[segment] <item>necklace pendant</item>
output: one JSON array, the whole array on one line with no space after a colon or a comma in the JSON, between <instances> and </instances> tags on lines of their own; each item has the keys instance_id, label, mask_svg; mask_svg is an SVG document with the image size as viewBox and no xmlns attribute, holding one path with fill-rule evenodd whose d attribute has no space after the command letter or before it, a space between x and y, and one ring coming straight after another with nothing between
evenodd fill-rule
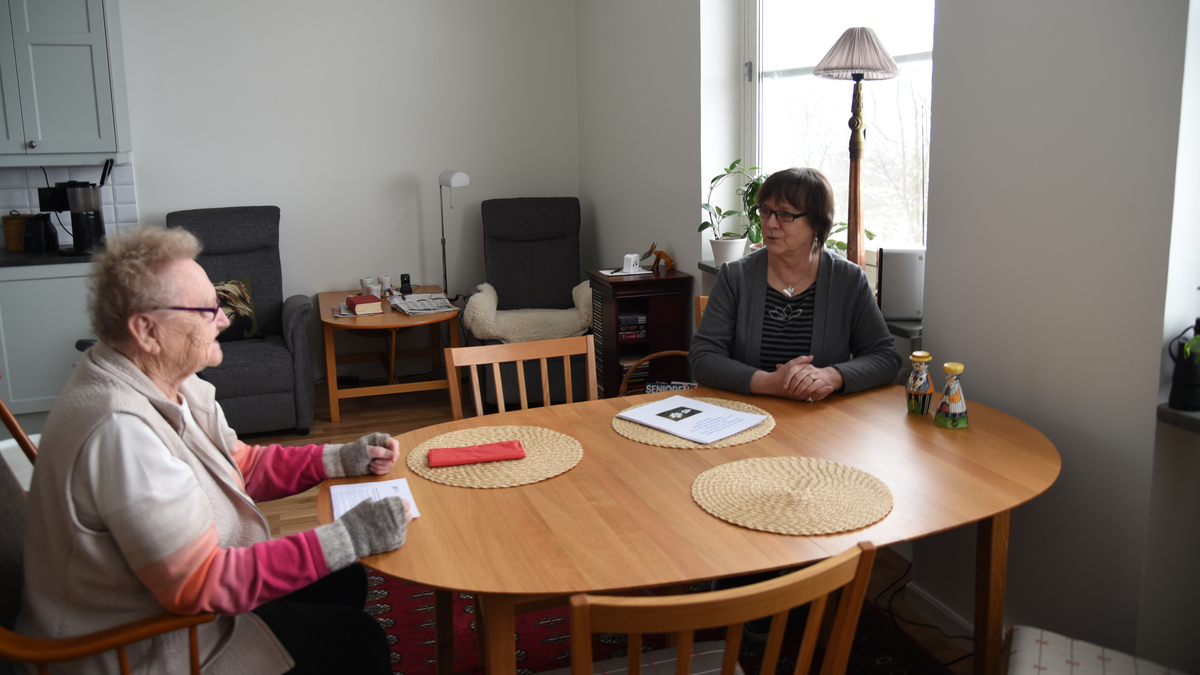
<instances>
[{"instance_id":1,"label":"necklace pendant","mask_svg":"<svg viewBox=\"0 0 1200 675\"><path fill-rule=\"evenodd\" d=\"M794 291L794 285L790 285L782 291L790 298L793 297Z\"/></svg>"}]
</instances>

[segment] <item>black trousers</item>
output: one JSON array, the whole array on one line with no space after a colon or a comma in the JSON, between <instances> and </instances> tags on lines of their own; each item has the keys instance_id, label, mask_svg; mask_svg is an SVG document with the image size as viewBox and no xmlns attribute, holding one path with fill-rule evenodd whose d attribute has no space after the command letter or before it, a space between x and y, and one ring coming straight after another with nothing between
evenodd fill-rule
<instances>
[{"instance_id":1,"label":"black trousers","mask_svg":"<svg viewBox=\"0 0 1200 675\"><path fill-rule=\"evenodd\" d=\"M363 611L367 590L366 571L358 564L354 564L281 598L264 604L253 610L268 626L292 656L296 666L288 672L297 675L325 675L329 673L371 673L392 674L390 650L386 635L376 620Z\"/></svg>"}]
</instances>

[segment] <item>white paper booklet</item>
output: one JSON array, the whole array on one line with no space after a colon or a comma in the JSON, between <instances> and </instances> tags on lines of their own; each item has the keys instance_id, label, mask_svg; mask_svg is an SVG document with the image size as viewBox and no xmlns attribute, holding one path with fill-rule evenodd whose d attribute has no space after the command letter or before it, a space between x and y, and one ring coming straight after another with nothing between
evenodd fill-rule
<instances>
[{"instance_id":1,"label":"white paper booklet","mask_svg":"<svg viewBox=\"0 0 1200 675\"><path fill-rule=\"evenodd\" d=\"M755 426L765 420L765 415L748 413L677 395L638 407L626 409L618 413L618 417L654 428L702 444L714 442Z\"/></svg>"},{"instance_id":2,"label":"white paper booklet","mask_svg":"<svg viewBox=\"0 0 1200 675\"><path fill-rule=\"evenodd\" d=\"M406 478L383 481L335 485L330 487L330 493L333 515L334 519L340 518L346 512L361 502L370 499L377 500L393 496L400 497L408 501L412 508L410 519L419 517L419 511Z\"/></svg>"},{"instance_id":3,"label":"white paper booklet","mask_svg":"<svg viewBox=\"0 0 1200 675\"><path fill-rule=\"evenodd\" d=\"M406 296L395 295L389 298L389 302L394 309L409 315L420 315L454 310L459 309L449 301L445 295L440 294L410 294Z\"/></svg>"}]
</instances>

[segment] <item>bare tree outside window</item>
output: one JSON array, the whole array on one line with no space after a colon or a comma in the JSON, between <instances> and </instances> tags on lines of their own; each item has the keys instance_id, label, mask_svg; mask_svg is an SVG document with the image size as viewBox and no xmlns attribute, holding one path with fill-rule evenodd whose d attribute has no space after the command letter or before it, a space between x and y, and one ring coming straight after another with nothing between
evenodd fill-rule
<instances>
[{"instance_id":1,"label":"bare tree outside window","mask_svg":"<svg viewBox=\"0 0 1200 675\"><path fill-rule=\"evenodd\" d=\"M866 150L862 168L864 227L878 235L868 246L924 247L928 165L934 5L932 0L865 0L848 5L800 0L760 0L761 31L759 81L758 163L767 173L796 165L818 168L831 180L837 197L837 220L846 220L849 164L848 149L852 83L815 78L811 71L847 27L871 26L901 68L900 76L892 80L864 82L864 115L867 123Z\"/></svg>"}]
</instances>

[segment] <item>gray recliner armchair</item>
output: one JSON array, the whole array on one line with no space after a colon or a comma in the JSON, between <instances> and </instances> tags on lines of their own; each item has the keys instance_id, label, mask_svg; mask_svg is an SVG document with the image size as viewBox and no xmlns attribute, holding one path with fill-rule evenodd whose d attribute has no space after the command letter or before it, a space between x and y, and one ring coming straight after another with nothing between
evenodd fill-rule
<instances>
[{"instance_id":1,"label":"gray recliner armchair","mask_svg":"<svg viewBox=\"0 0 1200 675\"><path fill-rule=\"evenodd\" d=\"M217 287L222 304L232 303L243 309L235 312L231 325L220 337L225 358L220 366L203 370L199 376L215 385L217 398L231 427L240 434L292 429L307 433L312 423L314 383L306 328L312 305L310 297L299 295L283 298L279 244L280 208L273 206L245 206L178 211L166 214L167 227L181 227L195 234L203 244L203 251L197 260ZM245 306L252 305L252 314Z\"/></svg>"},{"instance_id":2,"label":"gray recliner armchair","mask_svg":"<svg viewBox=\"0 0 1200 675\"><path fill-rule=\"evenodd\" d=\"M541 197L537 198L507 198L486 200L481 203L484 260L487 282L494 290L494 309L500 313L527 310L554 310L564 312L572 324L581 314L575 291L580 284L580 237L581 217L579 200L574 197ZM501 365L501 378L507 404L519 405L515 364ZM548 367L552 402L558 403L566 401L561 363L553 360ZM587 400L585 370L582 357L572 357L571 364L575 400ZM488 406L496 404L491 369L483 369L483 375L488 391L486 397ZM495 342L494 335L482 337L473 333L467 319L474 309L469 301L463 322L472 338L485 343ZM529 382L540 380L540 369L537 363L526 363L526 377ZM542 405L541 391L534 388L528 395L530 405ZM583 306L590 310L590 296L584 287ZM568 334L541 336L537 339L568 337ZM581 323L585 328L590 326L590 318ZM578 324L568 330L578 331Z\"/></svg>"}]
</instances>

